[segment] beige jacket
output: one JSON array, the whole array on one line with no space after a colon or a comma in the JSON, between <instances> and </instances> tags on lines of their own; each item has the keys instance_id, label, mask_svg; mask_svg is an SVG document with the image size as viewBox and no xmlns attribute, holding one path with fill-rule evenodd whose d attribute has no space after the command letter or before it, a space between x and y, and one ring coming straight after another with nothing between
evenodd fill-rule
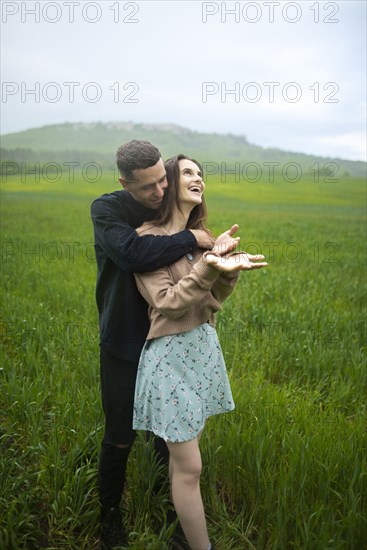
<instances>
[{"instance_id":1,"label":"beige jacket","mask_svg":"<svg viewBox=\"0 0 367 550\"><path fill-rule=\"evenodd\" d=\"M232 292L239 276L228 277L206 263L207 252L197 252L193 253L191 261L186 255L173 264L151 272L134 274L138 289L149 305L148 312L151 324L147 340L167 335L190 331L195 327L207 322L214 326L214 313L221 309L221 304ZM158 235L166 235L165 231L160 227L154 227L148 222L136 230L139 235L151 234Z\"/></svg>"}]
</instances>

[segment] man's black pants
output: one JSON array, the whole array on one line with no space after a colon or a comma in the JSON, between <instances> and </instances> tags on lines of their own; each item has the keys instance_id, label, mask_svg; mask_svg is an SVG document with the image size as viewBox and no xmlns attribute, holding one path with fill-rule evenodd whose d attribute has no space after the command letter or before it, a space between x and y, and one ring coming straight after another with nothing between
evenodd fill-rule
<instances>
[{"instance_id":1,"label":"man's black pants","mask_svg":"<svg viewBox=\"0 0 367 550\"><path fill-rule=\"evenodd\" d=\"M124 360L114 356L101 349L100 358L101 392L103 409L105 414L105 430L101 449L99 465L99 487L100 501L103 508L115 507L119 505L125 481L128 457L136 435L132 427L135 385L138 363ZM161 462L168 465L169 453L164 440L156 437L154 443L155 449Z\"/></svg>"}]
</instances>

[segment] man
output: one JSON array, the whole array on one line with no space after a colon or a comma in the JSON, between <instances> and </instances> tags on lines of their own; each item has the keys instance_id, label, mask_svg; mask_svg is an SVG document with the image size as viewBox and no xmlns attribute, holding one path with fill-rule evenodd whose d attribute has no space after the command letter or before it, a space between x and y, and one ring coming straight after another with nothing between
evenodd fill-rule
<instances>
[{"instance_id":1,"label":"man","mask_svg":"<svg viewBox=\"0 0 367 550\"><path fill-rule=\"evenodd\" d=\"M135 436L132 426L132 422L135 382L139 358L149 327L146 303L136 288L133 273L151 271L172 263L197 248L212 248L213 244L204 231L186 230L171 236L158 236L148 235L139 237L135 229L154 216L161 203L168 184L164 166L159 150L147 141L133 140L118 149L116 158L120 176L119 181L124 189L103 195L92 203L91 212L94 228L96 257L98 269L96 292L96 299L99 312L100 336L100 363L102 402L105 415L105 430L101 449L99 467L99 491L101 507L101 549L107 550L115 546L125 546L127 542L121 520L119 505L125 482L127 461ZM234 226L219 237L214 244L222 249L231 250L237 245L238 239L231 237L238 227ZM168 451L164 441L157 438L154 444L163 462L168 463Z\"/></svg>"}]
</instances>

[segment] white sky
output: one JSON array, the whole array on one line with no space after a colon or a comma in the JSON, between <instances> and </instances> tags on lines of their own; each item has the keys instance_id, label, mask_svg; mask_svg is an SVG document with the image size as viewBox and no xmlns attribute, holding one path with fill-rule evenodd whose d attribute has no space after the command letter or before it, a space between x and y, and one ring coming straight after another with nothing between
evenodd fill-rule
<instances>
[{"instance_id":1,"label":"white sky","mask_svg":"<svg viewBox=\"0 0 367 550\"><path fill-rule=\"evenodd\" d=\"M270 0L246 2L156 1L121 2L105 0L95 1L1 1L2 36L1 41L2 81L1 134L49 124L79 121L126 121L156 123L175 123L197 131L224 133L245 134L250 142L259 145L354 160L366 160L366 2L353 0L332 2ZM229 9L237 10L236 14L228 14ZM275 83L271 99L271 82ZM74 96L70 82L74 82Z\"/></svg>"}]
</instances>

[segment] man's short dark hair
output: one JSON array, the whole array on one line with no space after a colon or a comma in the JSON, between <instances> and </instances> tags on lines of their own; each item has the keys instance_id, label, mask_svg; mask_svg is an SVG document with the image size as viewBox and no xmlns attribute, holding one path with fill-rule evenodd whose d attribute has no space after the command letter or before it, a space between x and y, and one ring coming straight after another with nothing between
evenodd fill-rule
<instances>
[{"instance_id":1,"label":"man's short dark hair","mask_svg":"<svg viewBox=\"0 0 367 550\"><path fill-rule=\"evenodd\" d=\"M117 166L120 174L125 180L129 180L133 178L133 170L144 169L156 165L161 157L160 151L148 141L144 140L131 140L131 141L123 145L117 150L116 157Z\"/></svg>"}]
</instances>

